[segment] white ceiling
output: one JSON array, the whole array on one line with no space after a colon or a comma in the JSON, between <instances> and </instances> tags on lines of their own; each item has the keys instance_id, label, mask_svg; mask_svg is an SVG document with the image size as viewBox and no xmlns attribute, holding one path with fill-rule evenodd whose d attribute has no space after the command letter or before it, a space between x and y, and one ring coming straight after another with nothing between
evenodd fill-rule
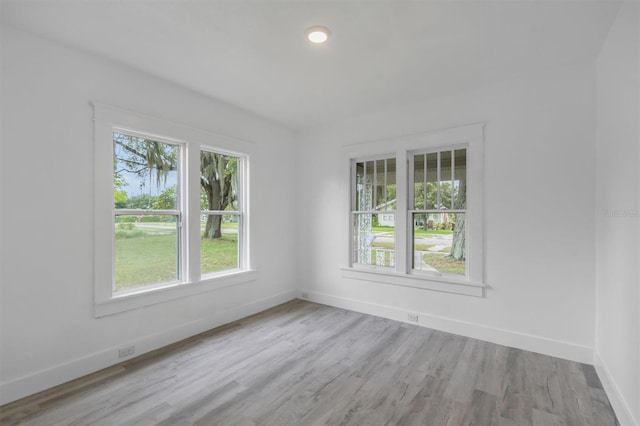
<instances>
[{"instance_id":1,"label":"white ceiling","mask_svg":"<svg viewBox=\"0 0 640 426\"><path fill-rule=\"evenodd\" d=\"M73 46L92 51L298 129L335 121L359 114L525 75L569 63L594 60L620 5L617 1L563 1L559 0L465 1L347 1L283 1L107 0L58 1L4 0L2 13L4 22ZM332 36L326 46L311 46L304 38L304 30L311 25L323 25L331 28Z\"/></svg>"}]
</instances>

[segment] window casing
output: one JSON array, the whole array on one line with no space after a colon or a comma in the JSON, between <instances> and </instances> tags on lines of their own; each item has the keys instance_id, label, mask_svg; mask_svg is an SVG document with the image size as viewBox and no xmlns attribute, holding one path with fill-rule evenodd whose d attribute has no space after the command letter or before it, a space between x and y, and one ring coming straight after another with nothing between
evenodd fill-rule
<instances>
[{"instance_id":1,"label":"window casing","mask_svg":"<svg viewBox=\"0 0 640 426\"><path fill-rule=\"evenodd\" d=\"M101 104L94 104L95 136L94 150L95 190L94 206L95 266L95 315L99 317L171 300L253 280L258 276L250 267L248 225L248 153L254 147L249 143ZM219 212L209 209L203 199L203 159L204 154L216 154L234 166L228 172L234 187L227 192L229 202ZM204 218L211 215L227 219L222 227L223 238L203 241ZM215 268L202 268L203 256L209 264L217 264ZM215 259L221 253L227 257L221 263ZM138 184L132 186L131 176L136 176ZM124 152L135 153L128 157ZM225 248L219 250L224 240Z\"/></svg>"},{"instance_id":2,"label":"window casing","mask_svg":"<svg viewBox=\"0 0 640 426\"><path fill-rule=\"evenodd\" d=\"M483 296L483 172L483 123L434 132L344 147L344 153L349 159L351 178L350 236L348 266L342 269L344 277L477 296ZM379 210L380 203L361 204L362 183L374 187L380 180L377 175L367 174L366 169L381 170L377 162L394 160L394 174L384 173L387 182L393 179L395 195L393 209ZM382 228L357 221L359 216L364 216L373 222L376 214L380 223L382 215L393 214L393 238L388 235L380 242ZM390 249L389 241L393 241L394 263L382 263L376 254L359 256L364 248L374 252L380 245ZM387 151L391 145L396 152L385 154L374 154ZM363 196L381 193L371 190ZM361 259L371 259L370 264Z\"/></svg>"}]
</instances>

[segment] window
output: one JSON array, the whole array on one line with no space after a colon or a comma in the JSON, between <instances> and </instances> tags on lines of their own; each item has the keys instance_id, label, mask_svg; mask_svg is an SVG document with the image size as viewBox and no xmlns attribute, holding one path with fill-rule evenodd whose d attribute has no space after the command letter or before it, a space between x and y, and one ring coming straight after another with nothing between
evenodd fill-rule
<instances>
[{"instance_id":1,"label":"window","mask_svg":"<svg viewBox=\"0 0 640 426\"><path fill-rule=\"evenodd\" d=\"M200 266L202 276L218 272L242 268L243 264L242 254L243 213L242 198L241 194L243 178L242 174L243 158L205 149L200 152L201 210L202 223L201 246L201 257Z\"/></svg>"},{"instance_id":2,"label":"window","mask_svg":"<svg viewBox=\"0 0 640 426\"><path fill-rule=\"evenodd\" d=\"M184 245L182 231L183 210L182 167L183 148L181 144L164 140L160 141L158 137L150 138L130 131L115 128L113 134L114 257L115 274L113 288L114 294L121 294L140 287L183 281L183 251Z\"/></svg>"},{"instance_id":3,"label":"window","mask_svg":"<svg viewBox=\"0 0 640 426\"><path fill-rule=\"evenodd\" d=\"M372 265L383 267L395 267L395 224L396 190L395 179L396 173L395 158L383 158L363 161L354 161L352 174L354 178L352 201L353 246L353 264Z\"/></svg>"},{"instance_id":4,"label":"window","mask_svg":"<svg viewBox=\"0 0 640 426\"><path fill-rule=\"evenodd\" d=\"M345 277L479 296L483 294L483 269L482 144L483 124L450 129L430 134L414 135L391 141L380 141L344 148L350 159L351 173L351 190L349 264L344 273ZM390 146L396 148L393 154L369 155L373 151L388 150Z\"/></svg>"},{"instance_id":5,"label":"window","mask_svg":"<svg viewBox=\"0 0 640 426\"><path fill-rule=\"evenodd\" d=\"M256 273L250 270L248 251L247 176L248 156L239 152L252 149L248 143L102 105L95 105L95 300L96 316L103 316L255 279Z\"/></svg>"},{"instance_id":6,"label":"window","mask_svg":"<svg viewBox=\"0 0 640 426\"><path fill-rule=\"evenodd\" d=\"M466 209L466 147L457 149L410 153L409 158L410 182L410 194L412 239L412 269L416 270L466 276L466 253L465 249L466 237L465 225Z\"/></svg>"}]
</instances>

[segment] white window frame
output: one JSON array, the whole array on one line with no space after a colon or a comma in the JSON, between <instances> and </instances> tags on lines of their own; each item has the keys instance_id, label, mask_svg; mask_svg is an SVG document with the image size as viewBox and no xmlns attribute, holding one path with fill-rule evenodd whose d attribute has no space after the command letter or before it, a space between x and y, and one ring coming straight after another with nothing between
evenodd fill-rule
<instances>
[{"instance_id":1,"label":"white window frame","mask_svg":"<svg viewBox=\"0 0 640 426\"><path fill-rule=\"evenodd\" d=\"M184 224L186 201L186 190L184 177L186 150L186 142L179 140L171 139L163 136L113 125L111 132L150 140L178 147L178 156L177 160L178 168L176 191L177 197L177 203L176 208L171 210L139 209L129 209L113 208L113 214L112 229L115 229L115 218L119 215L166 215L177 216L176 238L178 246L176 271L177 279L170 281L149 284L117 291L114 277L116 272L115 251L115 241L113 242L112 261L112 292L114 298L127 296L128 294L137 293L141 291L148 291L186 282L186 255L187 239Z\"/></svg>"},{"instance_id":2,"label":"white window frame","mask_svg":"<svg viewBox=\"0 0 640 426\"><path fill-rule=\"evenodd\" d=\"M238 184L237 193L237 210L230 211L218 210L199 210L201 215L237 215L239 220L238 227L238 268L231 270L227 270L207 273L202 275L202 278L213 278L231 273L235 271L242 271L248 269L248 251L244 249L248 246L247 238L246 213L247 197L246 199L247 187L246 166L248 162L248 157L244 154L227 150L216 148L209 146L200 146L200 152L204 151L227 156L238 158L237 173Z\"/></svg>"},{"instance_id":3,"label":"white window frame","mask_svg":"<svg viewBox=\"0 0 640 426\"><path fill-rule=\"evenodd\" d=\"M352 233L351 210L349 214L349 241L345 255L346 265L343 269L343 277L348 278L480 297L484 296L484 257L483 154L484 122L453 128L384 140L343 146L343 155L349 171L349 193L352 197L353 175L353 163L365 159L389 156L389 148L395 149L396 167L396 177L395 268L379 268L352 263ZM465 225L467 234L465 250L468 254L466 261L466 277L422 271L412 270L412 206L410 206L409 186L411 173L409 169L410 157L418 152L450 150L462 147L467 148L467 192Z\"/></svg>"},{"instance_id":4,"label":"white window frame","mask_svg":"<svg viewBox=\"0 0 640 426\"><path fill-rule=\"evenodd\" d=\"M375 205L377 204L374 191L373 210L358 210L356 204L356 163L384 160L393 159L397 160L394 153L385 154L351 159L351 170L350 191L351 197L350 204L351 208L350 217L350 245L354 242L353 226L354 220L357 215L368 214L372 214L380 215L389 214L394 216L394 223L397 216L397 209L391 210L376 210ZM352 244L351 247L349 264L355 268L360 268L379 269L382 271L388 271L394 269L391 267L374 265L354 264L352 254L354 252ZM386 179L386 172L385 174L385 191L387 190ZM374 182L376 179L376 171L374 168Z\"/></svg>"},{"instance_id":5,"label":"white window frame","mask_svg":"<svg viewBox=\"0 0 640 426\"><path fill-rule=\"evenodd\" d=\"M247 282L257 279L257 272L250 267L249 208L249 154L253 149L252 143L212 133L104 104L94 102L94 313L96 317L101 317ZM178 183L183 195L180 208L182 227L179 238L183 250L180 262L181 276L177 281L150 285L114 293L114 226L115 210L113 202L113 131L118 131L135 136L141 136L161 142L180 145L183 171ZM201 148L211 151L223 153L241 158L242 192L242 240L239 244L240 268L201 276L200 266L200 152Z\"/></svg>"},{"instance_id":6,"label":"white window frame","mask_svg":"<svg viewBox=\"0 0 640 426\"><path fill-rule=\"evenodd\" d=\"M414 205L414 199L415 195L414 190L415 177L413 173L415 156L427 154L437 154L438 171L437 176L438 184L441 184L440 167L440 160L442 152L452 152L456 150L464 149L468 151L468 143L463 144L457 144L440 147L416 150L407 152L408 170L408 217L409 245L408 250L411 254L408 258L408 267L412 274L423 275L429 277L440 277L447 276L455 281L461 278L459 276L445 273L426 271L413 268L415 257L413 243L414 238L413 231L414 231L413 218L413 214L430 213L460 213L465 214L465 222L468 209L455 209L451 206L446 209L416 209ZM469 265L470 261L469 256L465 256L465 272L464 279L469 281ZM465 225L465 251L469 236L468 228ZM456 174L452 168L452 177Z\"/></svg>"}]
</instances>

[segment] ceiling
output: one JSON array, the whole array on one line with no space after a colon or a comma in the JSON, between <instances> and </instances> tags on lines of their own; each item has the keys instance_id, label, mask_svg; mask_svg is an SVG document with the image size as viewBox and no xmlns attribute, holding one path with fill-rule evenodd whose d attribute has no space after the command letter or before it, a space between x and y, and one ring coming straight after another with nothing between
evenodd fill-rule
<instances>
[{"instance_id":1,"label":"ceiling","mask_svg":"<svg viewBox=\"0 0 640 426\"><path fill-rule=\"evenodd\" d=\"M303 129L373 111L522 76L571 63L594 60L620 5L617 1L544 0L462 1L395 1L221 0L127 0L58 0L54 1L4 0L2 14L3 22L82 49L88 50L274 120L294 129ZM304 30L311 25L323 25L331 28L332 36L325 46L312 45L304 39Z\"/></svg>"}]
</instances>

